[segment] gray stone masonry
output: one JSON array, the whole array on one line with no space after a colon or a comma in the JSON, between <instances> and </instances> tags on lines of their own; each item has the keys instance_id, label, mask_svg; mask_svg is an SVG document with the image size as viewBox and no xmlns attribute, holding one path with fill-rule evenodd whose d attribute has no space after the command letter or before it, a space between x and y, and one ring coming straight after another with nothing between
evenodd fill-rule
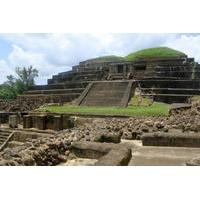
<instances>
[{"instance_id":1,"label":"gray stone masonry","mask_svg":"<svg viewBox=\"0 0 200 200\"><path fill-rule=\"evenodd\" d=\"M19 119L18 115L10 115L9 118L9 127L12 128L17 128L18 126Z\"/></svg>"}]
</instances>

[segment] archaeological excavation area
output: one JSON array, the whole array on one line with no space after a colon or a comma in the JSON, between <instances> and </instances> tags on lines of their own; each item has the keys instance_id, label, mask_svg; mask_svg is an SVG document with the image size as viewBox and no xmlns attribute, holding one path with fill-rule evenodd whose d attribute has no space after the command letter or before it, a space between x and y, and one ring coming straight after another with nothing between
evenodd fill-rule
<instances>
[{"instance_id":1,"label":"archaeological excavation area","mask_svg":"<svg viewBox=\"0 0 200 200\"><path fill-rule=\"evenodd\" d=\"M200 102L198 98L200 94L200 64L183 53L171 49L172 54L167 56L139 57L135 58L136 54L131 54L125 57L109 56L83 61L68 71L54 75L48 80L46 85L34 85L14 100L10 101L0 100L0 166L7 166L167 166L189 166L200 165ZM169 109L165 115L158 110L164 107ZM141 110L142 114L132 114L131 109ZM160 48L159 52L169 50L169 48ZM110 113L107 113L105 108L112 108ZM82 108L89 111L83 113ZM76 108L76 112L69 109ZM157 112L153 113L154 108Z\"/></svg>"}]
</instances>

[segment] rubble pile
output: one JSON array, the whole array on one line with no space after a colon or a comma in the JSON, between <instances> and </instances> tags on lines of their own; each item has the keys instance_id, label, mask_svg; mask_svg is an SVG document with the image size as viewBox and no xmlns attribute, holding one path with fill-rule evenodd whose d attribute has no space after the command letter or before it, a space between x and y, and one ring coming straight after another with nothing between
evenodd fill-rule
<instances>
[{"instance_id":1,"label":"rubble pile","mask_svg":"<svg viewBox=\"0 0 200 200\"><path fill-rule=\"evenodd\" d=\"M26 101L22 101L18 99L14 100L0 100L0 110L2 110L8 112L19 112L30 111L34 110L38 108L44 104L45 104L45 101L43 99L39 99L36 101L32 100Z\"/></svg>"},{"instance_id":2,"label":"rubble pile","mask_svg":"<svg viewBox=\"0 0 200 200\"><path fill-rule=\"evenodd\" d=\"M17 165L24 166L22 165L29 166L53 166L58 164L62 162L66 162L70 154L69 150L73 141L77 141L74 134L60 134L58 135L45 138L32 139L32 140L29 139L22 145L11 148L5 148L0 154L0 165L3 166L19 166Z\"/></svg>"}]
</instances>

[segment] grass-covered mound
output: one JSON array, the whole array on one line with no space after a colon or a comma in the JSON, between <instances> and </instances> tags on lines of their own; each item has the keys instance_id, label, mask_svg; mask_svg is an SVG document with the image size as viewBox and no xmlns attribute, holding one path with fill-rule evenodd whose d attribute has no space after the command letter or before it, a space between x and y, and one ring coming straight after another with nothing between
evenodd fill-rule
<instances>
[{"instance_id":1,"label":"grass-covered mound","mask_svg":"<svg viewBox=\"0 0 200 200\"><path fill-rule=\"evenodd\" d=\"M123 57L111 55L109 56L105 56L94 58L86 61L95 62L113 62L116 61L114 62L119 61L125 61L125 58Z\"/></svg>"},{"instance_id":2,"label":"grass-covered mound","mask_svg":"<svg viewBox=\"0 0 200 200\"><path fill-rule=\"evenodd\" d=\"M165 47L157 47L153 48L149 48L134 52L125 57L128 61L133 61L138 59L153 58L160 57L164 58L171 57L182 57L187 55L184 53L171 48Z\"/></svg>"},{"instance_id":3,"label":"grass-covered mound","mask_svg":"<svg viewBox=\"0 0 200 200\"><path fill-rule=\"evenodd\" d=\"M131 105L126 108L114 107L96 107L90 106L92 107L80 106L76 106L65 104L67 105L61 106L49 106L43 107L37 110L37 111L46 112L65 113L84 114L91 114L110 115L118 115L123 116L121 115L130 116L167 116L169 112L170 105L162 103L155 102L150 106L133 106Z\"/></svg>"}]
</instances>

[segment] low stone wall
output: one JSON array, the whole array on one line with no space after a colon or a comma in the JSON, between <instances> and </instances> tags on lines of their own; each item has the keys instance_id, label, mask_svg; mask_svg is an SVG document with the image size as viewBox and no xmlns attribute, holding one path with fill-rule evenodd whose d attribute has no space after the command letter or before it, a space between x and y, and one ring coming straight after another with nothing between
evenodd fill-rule
<instances>
[{"instance_id":1,"label":"low stone wall","mask_svg":"<svg viewBox=\"0 0 200 200\"><path fill-rule=\"evenodd\" d=\"M47 134L41 133L33 132L17 131L12 132L14 133L12 139L12 141L22 142L26 142L27 139L32 139L30 140L35 139L36 139L40 137L44 138L45 137L49 137L50 135L51 134Z\"/></svg>"},{"instance_id":2,"label":"low stone wall","mask_svg":"<svg viewBox=\"0 0 200 200\"><path fill-rule=\"evenodd\" d=\"M108 152L109 153L99 159L95 164L95 166L127 166L132 156L132 154L131 149L125 148L121 148L117 149L113 149Z\"/></svg>"},{"instance_id":3,"label":"low stone wall","mask_svg":"<svg viewBox=\"0 0 200 200\"><path fill-rule=\"evenodd\" d=\"M132 156L132 154L131 149L124 147L120 145L114 144L101 143L95 142L73 142L72 145L71 150L77 157L94 159L98 159L98 160L95 164L95 166L123 166L128 165L129 162Z\"/></svg>"},{"instance_id":4,"label":"low stone wall","mask_svg":"<svg viewBox=\"0 0 200 200\"><path fill-rule=\"evenodd\" d=\"M200 157L195 157L197 158L194 158L190 160L186 161L186 165L189 166L200 166Z\"/></svg>"},{"instance_id":5,"label":"low stone wall","mask_svg":"<svg viewBox=\"0 0 200 200\"><path fill-rule=\"evenodd\" d=\"M73 120L70 116L63 114L41 114L43 113L39 114L30 113L29 115L25 115L23 118L23 127L27 129L28 128L35 128L41 130L49 129L58 131L61 130L71 128L74 126Z\"/></svg>"},{"instance_id":6,"label":"low stone wall","mask_svg":"<svg viewBox=\"0 0 200 200\"><path fill-rule=\"evenodd\" d=\"M198 133L166 133L162 132L164 133L147 133L143 135L142 134L141 140L142 138L142 144L145 146L165 146L184 147L200 147L200 134Z\"/></svg>"}]
</instances>

